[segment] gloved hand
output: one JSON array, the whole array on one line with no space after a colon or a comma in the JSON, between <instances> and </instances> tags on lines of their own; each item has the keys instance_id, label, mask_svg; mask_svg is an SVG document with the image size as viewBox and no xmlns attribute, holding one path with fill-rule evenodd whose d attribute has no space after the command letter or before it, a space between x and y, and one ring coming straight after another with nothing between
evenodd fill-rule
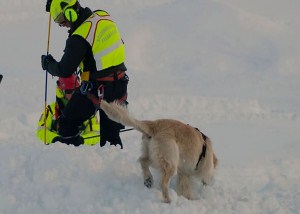
<instances>
[{"instance_id":1,"label":"gloved hand","mask_svg":"<svg viewBox=\"0 0 300 214\"><path fill-rule=\"evenodd\" d=\"M81 94L85 95L93 89L93 84L89 81L83 81L81 84L80 90Z\"/></svg>"},{"instance_id":2,"label":"gloved hand","mask_svg":"<svg viewBox=\"0 0 300 214\"><path fill-rule=\"evenodd\" d=\"M55 61L53 57L51 56L53 55L48 54L50 55L42 55L41 58L41 63L43 70L48 70L48 64L51 62Z\"/></svg>"},{"instance_id":3,"label":"gloved hand","mask_svg":"<svg viewBox=\"0 0 300 214\"><path fill-rule=\"evenodd\" d=\"M50 12L50 8L52 1L53 0L47 0L46 5L46 12Z\"/></svg>"}]
</instances>

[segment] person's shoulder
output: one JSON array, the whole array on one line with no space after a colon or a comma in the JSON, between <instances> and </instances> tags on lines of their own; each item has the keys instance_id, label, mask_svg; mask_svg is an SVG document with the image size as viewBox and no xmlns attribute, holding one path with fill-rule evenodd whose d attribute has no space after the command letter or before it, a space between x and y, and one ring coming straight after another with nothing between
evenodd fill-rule
<instances>
[{"instance_id":1,"label":"person's shoulder","mask_svg":"<svg viewBox=\"0 0 300 214\"><path fill-rule=\"evenodd\" d=\"M79 34L75 33L73 34L67 39L67 43L70 45L75 45L77 46L81 44L85 44L85 40L86 41L84 37Z\"/></svg>"}]
</instances>

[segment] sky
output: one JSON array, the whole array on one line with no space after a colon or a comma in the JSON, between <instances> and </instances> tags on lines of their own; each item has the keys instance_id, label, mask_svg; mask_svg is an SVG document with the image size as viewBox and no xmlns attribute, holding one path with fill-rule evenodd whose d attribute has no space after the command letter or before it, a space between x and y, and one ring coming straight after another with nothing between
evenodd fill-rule
<instances>
[{"instance_id":1,"label":"sky","mask_svg":"<svg viewBox=\"0 0 300 214\"><path fill-rule=\"evenodd\" d=\"M212 139L214 150L219 160L214 182L211 186L204 187L196 181L194 190L195 200L188 200L176 193L175 177L171 180L170 189L171 204L163 204L159 183L160 173L153 168L154 187L150 190L143 186L143 180L139 163L141 133L134 131L121 133L124 149L108 145L102 148L98 145L74 147L61 144L45 145L35 137L38 119L43 111L45 102L45 72L41 69L40 56L47 53L48 20L50 15L45 12L45 2L36 0L0 0L0 72L4 77L0 85L0 174L0 214L38 213L53 214L89 213L93 214L120 213L170 213L174 214L191 213L226 213L300 214L300 140L300 101L299 97L300 79L300 33L299 14L300 2L296 0L188 0L184 1L176 0L120 0L108 1L80 0L81 5L108 11L119 27L126 49L126 65L130 79L128 91L129 110L136 118L151 120L162 118L176 119L197 127ZM52 22L50 28L49 51L58 61L62 55L68 31ZM47 104L55 100L55 77L48 76L47 91Z\"/></svg>"}]
</instances>

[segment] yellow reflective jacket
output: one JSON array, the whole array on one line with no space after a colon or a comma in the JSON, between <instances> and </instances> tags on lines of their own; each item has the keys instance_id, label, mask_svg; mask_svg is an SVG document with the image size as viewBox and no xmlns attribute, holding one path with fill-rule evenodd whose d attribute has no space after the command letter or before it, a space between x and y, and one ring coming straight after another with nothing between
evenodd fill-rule
<instances>
[{"instance_id":1,"label":"yellow reflective jacket","mask_svg":"<svg viewBox=\"0 0 300 214\"><path fill-rule=\"evenodd\" d=\"M94 58L96 63L96 67L98 71L115 66L122 64L125 60L125 49L124 44L121 38L116 24L111 20L110 16L107 12L100 10L96 11L74 31L72 35L78 35L85 39L91 46ZM84 71L83 62L81 62L80 67L82 71Z\"/></svg>"},{"instance_id":2,"label":"yellow reflective jacket","mask_svg":"<svg viewBox=\"0 0 300 214\"><path fill-rule=\"evenodd\" d=\"M84 144L87 145L94 145L100 142L100 125L96 115L90 119L84 122L83 126L84 128L81 134L80 134L84 139ZM47 106L46 113L46 142L47 144L51 144L54 138L59 136L57 132L55 117L55 108L56 104L55 102ZM44 117L45 112L43 112L40 117L36 134L37 138L44 142L44 136L45 130L44 125L45 115Z\"/></svg>"}]
</instances>

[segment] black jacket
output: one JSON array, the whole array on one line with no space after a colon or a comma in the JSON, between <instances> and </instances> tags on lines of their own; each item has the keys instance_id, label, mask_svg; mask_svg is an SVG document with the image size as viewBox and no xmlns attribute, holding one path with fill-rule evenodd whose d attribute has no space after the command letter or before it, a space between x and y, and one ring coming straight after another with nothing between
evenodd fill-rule
<instances>
[{"instance_id":1,"label":"black jacket","mask_svg":"<svg viewBox=\"0 0 300 214\"><path fill-rule=\"evenodd\" d=\"M82 8L79 12L78 20L71 24L71 28L69 32L69 36L66 41L66 45L64 50L64 54L59 62L55 61L48 63L48 70L52 75L60 77L68 77L74 73L77 69L81 61L83 61L84 67L84 71L91 71L91 78L95 78L102 77L106 76L119 70L125 71L127 70L124 63L120 64L120 65L108 68L101 71L97 71L94 56L93 58L92 48L86 40L80 36L71 34L88 18L92 15L92 11L88 8Z\"/></svg>"}]
</instances>

